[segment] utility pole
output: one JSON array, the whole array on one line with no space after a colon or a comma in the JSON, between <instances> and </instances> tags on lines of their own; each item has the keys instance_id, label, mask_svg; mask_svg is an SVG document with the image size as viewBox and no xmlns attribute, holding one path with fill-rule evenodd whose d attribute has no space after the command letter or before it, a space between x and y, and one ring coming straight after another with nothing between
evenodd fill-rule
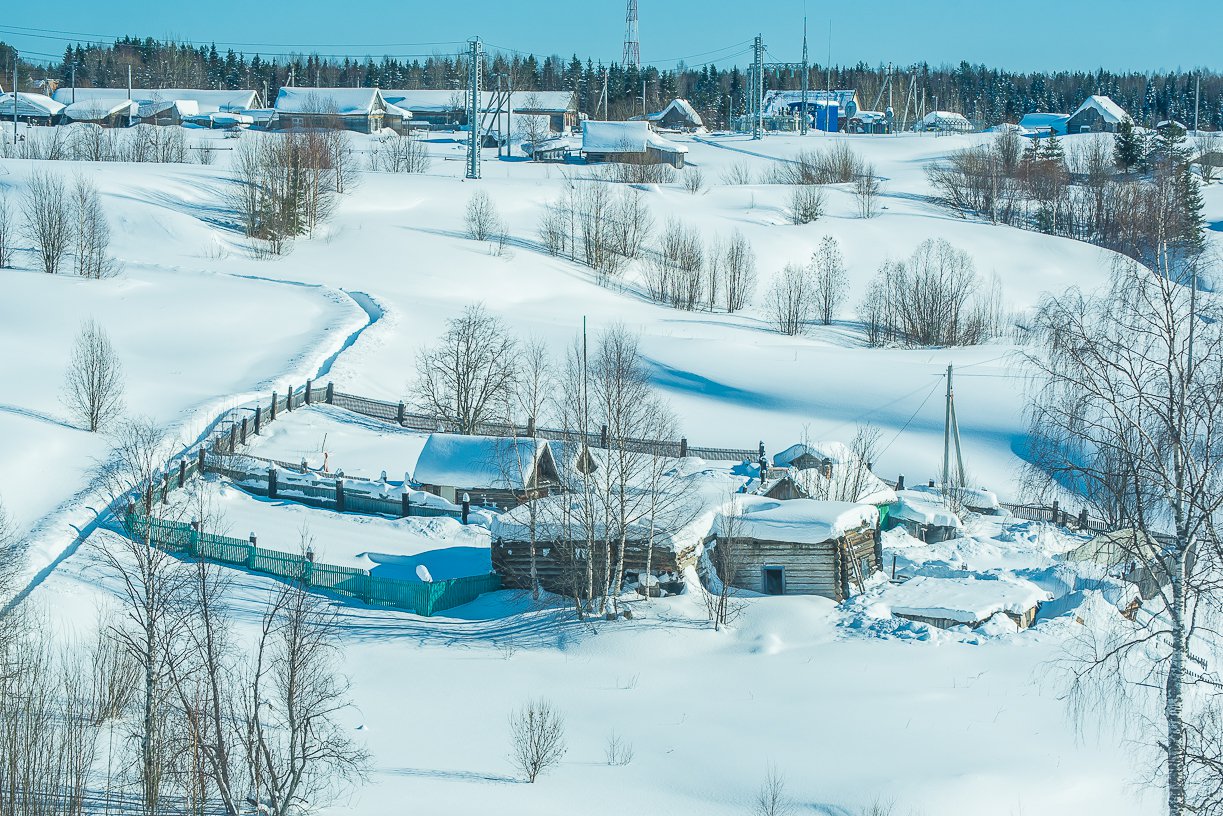
<instances>
[{"instance_id":1,"label":"utility pole","mask_svg":"<svg viewBox=\"0 0 1223 816\"><path fill-rule=\"evenodd\" d=\"M127 97L129 101L131 101L132 95L132 68L130 64L127 67Z\"/></svg>"},{"instance_id":2,"label":"utility pole","mask_svg":"<svg viewBox=\"0 0 1223 816\"><path fill-rule=\"evenodd\" d=\"M14 47L12 50L13 62L13 85L12 89L13 109L13 142L16 147L18 140L18 99L17 95L18 89L18 68L17 51Z\"/></svg>"},{"instance_id":3,"label":"utility pole","mask_svg":"<svg viewBox=\"0 0 1223 816\"><path fill-rule=\"evenodd\" d=\"M603 108L603 120L606 121L608 117L608 94L609 68L605 67L602 86L601 101Z\"/></svg>"},{"instance_id":4,"label":"utility pole","mask_svg":"<svg viewBox=\"0 0 1223 816\"><path fill-rule=\"evenodd\" d=\"M477 180L481 178L480 153L480 136L479 109L481 69L481 40L477 37L469 41L468 99L467 106L468 140L466 179Z\"/></svg>"},{"instance_id":5,"label":"utility pole","mask_svg":"<svg viewBox=\"0 0 1223 816\"><path fill-rule=\"evenodd\" d=\"M947 380L945 417L945 439L942 478L942 489L945 496L949 490L952 473L950 460L952 443L954 442L957 463L958 487L964 487L966 482L962 456L961 443L954 403L953 376L953 364L948 364L946 376Z\"/></svg>"},{"instance_id":6,"label":"utility pole","mask_svg":"<svg viewBox=\"0 0 1223 816\"><path fill-rule=\"evenodd\" d=\"M764 81L764 47L762 35L757 34L754 40L754 59L749 101L752 118L752 140L762 139L764 134L763 109Z\"/></svg>"},{"instance_id":7,"label":"utility pole","mask_svg":"<svg viewBox=\"0 0 1223 816\"><path fill-rule=\"evenodd\" d=\"M807 28L807 18L804 16L803 29L802 68L802 95L801 110L800 133L804 136L808 134L809 126L808 92L809 88L809 62Z\"/></svg>"},{"instance_id":8,"label":"utility pole","mask_svg":"<svg viewBox=\"0 0 1223 816\"><path fill-rule=\"evenodd\" d=\"M1200 83L1201 75L1199 71L1197 78L1195 93L1194 127L1195 137L1200 133L1199 122L1200 96Z\"/></svg>"},{"instance_id":9,"label":"utility pole","mask_svg":"<svg viewBox=\"0 0 1223 816\"><path fill-rule=\"evenodd\" d=\"M71 66L71 82L72 84L71 99L74 104L76 101L75 97L76 83L75 79L76 69L76 64L74 60Z\"/></svg>"}]
</instances>

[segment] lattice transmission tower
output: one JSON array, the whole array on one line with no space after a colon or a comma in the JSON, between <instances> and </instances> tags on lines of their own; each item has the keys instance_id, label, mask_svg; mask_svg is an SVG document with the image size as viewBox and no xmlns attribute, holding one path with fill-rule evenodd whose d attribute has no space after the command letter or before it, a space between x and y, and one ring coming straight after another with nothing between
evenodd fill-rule
<instances>
[{"instance_id":1,"label":"lattice transmission tower","mask_svg":"<svg viewBox=\"0 0 1223 816\"><path fill-rule=\"evenodd\" d=\"M640 56L638 9L638 0L628 0L627 6L626 27L622 58L622 65L626 68L630 66L640 68L641 63Z\"/></svg>"}]
</instances>

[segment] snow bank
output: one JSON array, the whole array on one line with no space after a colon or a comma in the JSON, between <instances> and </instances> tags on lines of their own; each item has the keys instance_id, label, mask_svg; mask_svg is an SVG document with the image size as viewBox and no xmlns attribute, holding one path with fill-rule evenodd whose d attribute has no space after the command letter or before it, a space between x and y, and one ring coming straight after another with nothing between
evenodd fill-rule
<instances>
[{"instance_id":1,"label":"snow bank","mask_svg":"<svg viewBox=\"0 0 1223 816\"><path fill-rule=\"evenodd\" d=\"M914 490L906 490L897 492L897 503L892 506L889 513L890 517L932 526L961 528L962 524L958 516L944 505L938 494Z\"/></svg>"},{"instance_id":2,"label":"snow bank","mask_svg":"<svg viewBox=\"0 0 1223 816\"><path fill-rule=\"evenodd\" d=\"M878 525L878 509L871 505L845 502L798 499L783 501L748 495L735 498L732 508L725 508L718 514L714 528L715 534L769 541L815 544L839 537L863 525Z\"/></svg>"}]
</instances>

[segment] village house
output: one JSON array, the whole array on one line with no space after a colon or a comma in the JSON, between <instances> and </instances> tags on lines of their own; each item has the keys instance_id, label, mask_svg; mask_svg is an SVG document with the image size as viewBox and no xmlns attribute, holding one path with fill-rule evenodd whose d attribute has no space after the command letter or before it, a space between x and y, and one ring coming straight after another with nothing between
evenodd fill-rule
<instances>
[{"instance_id":1,"label":"village house","mask_svg":"<svg viewBox=\"0 0 1223 816\"><path fill-rule=\"evenodd\" d=\"M704 123L702 118L687 100L678 98L673 100L661 111L633 117L634 121L643 119L655 127L662 130L683 131L691 131L704 130Z\"/></svg>"},{"instance_id":2,"label":"village house","mask_svg":"<svg viewBox=\"0 0 1223 816\"><path fill-rule=\"evenodd\" d=\"M890 505L896 501L895 490L871 471L871 463L863 461L849 446L837 441L820 441L793 445L772 457L774 468L790 469L792 480L805 498L859 502L879 506ZM778 498L784 497L771 492L766 494Z\"/></svg>"},{"instance_id":3,"label":"village house","mask_svg":"<svg viewBox=\"0 0 1223 816\"><path fill-rule=\"evenodd\" d=\"M683 168L687 150L685 146L669 141L653 131L649 124L643 121L608 122L604 121L583 121L582 153L587 162L595 163L610 162L620 162L634 164L667 164L678 169Z\"/></svg>"},{"instance_id":4,"label":"village house","mask_svg":"<svg viewBox=\"0 0 1223 816\"><path fill-rule=\"evenodd\" d=\"M613 564L618 560L620 532L613 521L609 531L603 511L596 507L588 513L580 492L553 495L516 508L495 518L491 528L493 568L507 587L530 588L532 542L535 550L535 572L542 589L567 596L583 595L587 566L594 572L596 587L607 584L602 555L604 546L611 548ZM682 572L697 565L702 545L708 541L712 514L707 513L675 519L665 512L652 519L647 513L629 520L625 525L623 578L627 584L635 580L648 591L682 592ZM594 563L587 565L592 542L597 551Z\"/></svg>"},{"instance_id":5,"label":"village house","mask_svg":"<svg viewBox=\"0 0 1223 816\"><path fill-rule=\"evenodd\" d=\"M897 490L897 501L889 507L885 527L891 529L902 526L908 534L927 543L936 543L959 537L963 526L958 516L946 506L941 496L932 491L918 490Z\"/></svg>"},{"instance_id":6,"label":"village house","mask_svg":"<svg viewBox=\"0 0 1223 816\"><path fill-rule=\"evenodd\" d=\"M473 504L512 508L523 502L545 497L558 485L558 473L549 443L537 438L512 438L435 433L430 435L420 454L411 478L426 491L458 504L466 493Z\"/></svg>"},{"instance_id":7,"label":"village house","mask_svg":"<svg viewBox=\"0 0 1223 816\"><path fill-rule=\"evenodd\" d=\"M440 129L452 129L467 126L468 93L462 89L441 90L431 89L384 89L382 94L387 103L410 113L413 125ZM516 116L536 116L545 118L545 130L552 133L563 133L577 126L579 118L573 93L568 91L523 91L508 94L508 108ZM506 99L490 91L482 91L480 101L480 114L491 122L506 115Z\"/></svg>"},{"instance_id":8,"label":"village house","mask_svg":"<svg viewBox=\"0 0 1223 816\"><path fill-rule=\"evenodd\" d=\"M68 88L55 89L53 98L64 106L95 100L129 99L137 104L136 119L139 123L162 125L179 125L189 122L197 123L213 115L235 115L254 107L258 102L258 94L252 90L227 90L171 88L156 89L134 88L130 90L123 88Z\"/></svg>"},{"instance_id":9,"label":"village house","mask_svg":"<svg viewBox=\"0 0 1223 816\"><path fill-rule=\"evenodd\" d=\"M282 130L321 129L346 130L361 133L374 133L386 127L401 132L405 129L412 114L396 106L389 105L378 88L338 88L282 87L278 93L274 106L276 117L273 123L274 128Z\"/></svg>"},{"instance_id":10,"label":"village house","mask_svg":"<svg viewBox=\"0 0 1223 816\"><path fill-rule=\"evenodd\" d=\"M65 106L52 98L41 94L27 93L6 93L0 96L0 119L9 122L13 119L15 106L17 120L28 124L45 126L58 124Z\"/></svg>"},{"instance_id":11,"label":"village house","mask_svg":"<svg viewBox=\"0 0 1223 816\"><path fill-rule=\"evenodd\" d=\"M1127 112L1106 95L1094 95L1088 97L1069 118L1066 123L1066 133L1071 134L1090 132L1100 132L1115 133L1123 122L1130 118Z\"/></svg>"},{"instance_id":12,"label":"village house","mask_svg":"<svg viewBox=\"0 0 1223 816\"><path fill-rule=\"evenodd\" d=\"M139 104L135 101L125 97L104 97L98 96L67 104L61 112L63 123L87 123L109 128L125 128L138 123Z\"/></svg>"},{"instance_id":13,"label":"village house","mask_svg":"<svg viewBox=\"0 0 1223 816\"><path fill-rule=\"evenodd\" d=\"M755 496L736 496L733 503L717 515L710 547L734 548L716 560L734 573L718 577L732 586L768 595L813 594L840 601L863 589L867 579L879 569L882 558L878 528L879 512L873 505L803 499L781 501Z\"/></svg>"}]
</instances>

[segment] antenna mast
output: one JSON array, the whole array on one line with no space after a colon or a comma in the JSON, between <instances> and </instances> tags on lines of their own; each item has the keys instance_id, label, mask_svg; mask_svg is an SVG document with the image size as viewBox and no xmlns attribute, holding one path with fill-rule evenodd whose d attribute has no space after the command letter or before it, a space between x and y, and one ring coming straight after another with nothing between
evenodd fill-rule
<instances>
[{"instance_id":1,"label":"antenna mast","mask_svg":"<svg viewBox=\"0 0 1223 816\"><path fill-rule=\"evenodd\" d=\"M622 67L633 67L640 68L641 63L640 55L638 7L637 0L628 0L627 7L625 37L622 56Z\"/></svg>"}]
</instances>

